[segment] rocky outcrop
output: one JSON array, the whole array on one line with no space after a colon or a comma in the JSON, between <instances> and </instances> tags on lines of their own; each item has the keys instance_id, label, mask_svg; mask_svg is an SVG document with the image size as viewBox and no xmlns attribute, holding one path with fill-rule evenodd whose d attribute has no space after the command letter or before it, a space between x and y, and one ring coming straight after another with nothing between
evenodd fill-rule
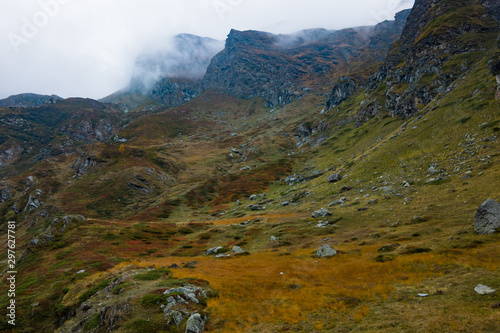
<instances>
[{"instance_id":1,"label":"rocky outcrop","mask_svg":"<svg viewBox=\"0 0 500 333\"><path fill-rule=\"evenodd\" d=\"M171 106L179 106L188 102L201 94L203 90L201 84L195 81L184 79L178 79L166 77L158 81L154 86L149 96L163 104Z\"/></svg>"},{"instance_id":2,"label":"rocky outcrop","mask_svg":"<svg viewBox=\"0 0 500 333\"><path fill-rule=\"evenodd\" d=\"M53 219L49 226L46 229L46 230L32 240L30 242L29 246L37 246L46 244L52 242L57 235L63 233L67 227L73 224L77 224L85 222L86 218L80 215L68 215L61 218L57 218Z\"/></svg>"},{"instance_id":3,"label":"rocky outcrop","mask_svg":"<svg viewBox=\"0 0 500 333\"><path fill-rule=\"evenodd\" d=\"M493 234L497 232L500 228L500 203L492 199L488 199L479 207L474 217L475 222L474 227L475 232L479 234Z\"/></svg>"},{"instance_id":4,"label":"rocky outcrop","mask_svg":"<svg viewBox=\"0 0 500 333\"><path fill-rule=\"evenodd\" d=\"M204 333L205 319L202 318L200 314L196 313L191 315L186 324L186 328L185 333Z\"/></svg>"},{"instance_id":5,"label":"rocky outcrop","mask_svg":"<svg viewBox=\"0 0 500 333\"><path fill-rule=\"evenodd\" d=\"M72 166L73 169L75 169L75 175L78 177L83 175L87 173L91 168L100 164L104 163L106 162L100 159L99 159L92 154L87 153L86 152L82 154L74 161L74 162Z\"/></svg>"},{"instance_id":6,"label":"rocky outcrop","mask_svg":"<svg viewBox=\"0 0 500 333\"><path fill-rule=\"evenodd\" d=\"M10 188L9 187L5 187L1 189L0 190L0 203L4 202L12 198L13 196L13 195Z\"/></svg>"},{"instance_id":7,"label":"rocky outcrop","mask_svg":"<svg viewBox=\"0 0 500 333\"><path fill-rule=\"evenodd\" d=\"M151 185L150 185L149 181L144 178L140 175L134 175L134 179L141 183L140 184L129 182L128 181L127 186L135 190L141 191L142 192L146 194L149 194L155 191Z\"/></svg>"},{"instance_id":8,"label":"rocky outcrop","mask_svg":"<svg viewBox=\"0 0 500 333\"><path fill-rule=\"evenodd\" d=\"M489 68L491 72L495 77L497 86L496 98L500 100L500 51L498 51L492 59L488 62Z\"/></svg>"},{"instance_id":9,"label":"rocky outcrop","mask_svg":"<svg viewBox=\"0 0 500 333\"><path fill-rule=\"evenodd\" d=\"M329 137L327 130L328 130L329 124L321 119L319 122L312 123L308 122L300 124L293 132L297 140L297 147L299 148L307 144L312 148L319 146L322 143L326 141Z\"/></svg>"},{"instance_id":10,"label":"rocky outcrop","mask_svg":"<svg viewBox=\"0 0 500 333\"><path fill-rule=\"evenodd\" d=\"M94 125L93 121L88 117L84 117L87 119L84 119L79 122L72 122L64 126L61 130L62 132L77 141L82 141L90 143L95 142L102 142L107 140L115 134L117 130L113 124L105 119L101 119Z\"/></svg>"},{"instance_id":11,"label":"rocky outcrop","mask_svg":"<svg viewBox=\"0 0 500 333\"><path fill-rule=\"evenodd\" d=\"M326 102L327 109L330 109L340 104L355 92L358 86L354 80L346 76L342 76L340 80L335 83L328 96Z\"/></svg>"},{"instance_id":12,"label":"rocky outcrop","mask_svg":"<svg viewBox=\"0 0 500 333\"><path fill-rule=\"evenodd\" d=\"M282 52L274 47L278 41L278 36L269 33L256 31L238 31L233 29L228 36L225 49L213 58L207 70L203 83L205 89L217 89L234 96L247 99L258 97L263 97L269 106L284 105L299 97L301 93L295 83L299 81L300 77L305 74L302 68Z\"/></svg>"},{"instance_id":13,"label":"rocky outcrop","mask_svg":"<svg viewBox=\"0 0 500 333\"><path fill-rule=\"evenodd\" d=\"M21 146L15 144L11 146L11 147L4 150L0 149L0 168L3 168L8 166L11 165L17 161L24 150Z\"/></svg>"},{"instance_id":14,"label":"rocky outcrop","mask_svg":"<svg viewBox=\"0 0 500 333\"><path fill-rule=\"evenodd\" d=\"M443 66L452 57L456 55L475 51L483 47L484 38L475 38L464 42L464 36L475 34L479 37L484 36L498 29L498 24L488 15L485 7L471 2L463 2L459 4L452 1L422 0L417 0L408 18L399 42L393 47L384 63L377 72L370 77L369 84L371 89L378 88L383 82L386 86L386 98L385 109L393 116L411 117L423 106L427 105L440 93L445 92L452 83L469 68L467 63L444 70Z\"/></svg>"},{"instance_id":15,"label":"rocky outcrop","mask_svg":"<svg viewBox=\"0 0 500 333\"><path fill-rule=\"evenodd\" d=\"M497 0L480 0L479 3L485 7L490 13L494 18L495 20L500 21L500 2Z\"/></svg>"}]
</instances>

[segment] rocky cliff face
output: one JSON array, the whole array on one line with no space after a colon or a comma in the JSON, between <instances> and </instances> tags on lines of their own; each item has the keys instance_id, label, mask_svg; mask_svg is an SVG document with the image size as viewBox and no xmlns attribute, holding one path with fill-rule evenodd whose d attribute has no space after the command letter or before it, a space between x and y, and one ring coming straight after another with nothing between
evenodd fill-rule
<instances>
[{"instance_id":1,"label":"rocky cliff face","mask_svg":"<svg viewBox=\"0 0 500 333\"><path fill-rule=\"evenodd\" d=\"M149 96L163 104L173 106L179 106L193 99L202 93L203 89L199 82L187 79L163 78L157 82L149 93Z\"/></svg>"},{"instance_id":2,"label":"rocky cliff face","mask_svg":"<svg viewBox=\"0 0 500 333\"><path fill-rule=\"evenodd\" d=\"M417 0L404 28L400 40L391 50L386 60L377 72L370 79L371 88L374 89L382 84L386 85L386 93L385 108L393 116L411 117L419 110L419 106L427 105L437 94L444 92L459 75L468 69L467 61L458 61L457 56L473 52L485 47L498 30L498 25L485 7L479 4L468 2L425 0ZM490 12L495 11L496 6L492 6ZM452 62L455 58L457 63ZM443 65L448 62L448 66Z\"/></svg>"},{"instance_id":3,"label":"rocky cliff face","mask_svg":"<svg viewBox=\"0 0 500 333\"><path fill-rule=\"evenodd\" d=\"M204 89L218 89L236 97L248 99L261 96L270 107L287 104L305 94L318 83L322 83L339 73L347 72L354 66L360 68L384 58L392 42L398 39L409 11L403 11L397 16L395 21L386 21L374 27L369 27L331 31L320 29L307 30L293 35L277 35L256 31L243 31L232 30L228 36L225 49L212 59L203 81Z\"/></svg>"}]
</instances>

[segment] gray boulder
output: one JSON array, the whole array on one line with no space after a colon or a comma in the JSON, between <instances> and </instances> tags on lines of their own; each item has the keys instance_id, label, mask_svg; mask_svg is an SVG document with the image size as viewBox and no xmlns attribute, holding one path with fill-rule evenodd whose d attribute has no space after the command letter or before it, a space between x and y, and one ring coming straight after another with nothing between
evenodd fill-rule
<instances>
[{"instance_id":1,"label":"gray boulder","mask_svg":"<svg viewBox=\"0 0 500 333\"><path fill-rule=\"evenodd\" d=\"M328 182L330 183L334 183L340 181L342 178L343 177L339 174L334 174L330 176L327 179Z\"/></svg>"},{"instance_id":2,"label":"gray boulder","mask_svg":"<svg viewBox=\"0 0 500 333\"><path fill-rule=\"evenodd\" d=\"M337 251L333 249L328 245L325 245L323 246L317 250L317 256L321 258L326 257L331 257L337 255Z\"/></svg>"},{"instance_id":3,"label":"gray boulder","mask_svg":"<svg viewBox=\"0 0 500 333\"><path fill-rule=\"evenodd\" d=\"M204 332L205 321L201 316L200 314L196 313L195 313L191 315L186 324L186 328L185 333L200 333Z\"/></svg>"},{"instance_id":4,"label":"gray boulder","mask_svg":"<svg viewBox=\"0 0 500 333\"><path fill-rule=\"evenodd\" d=\"M208 255L214 255L218 253L218 251L223 249L223 247L219 246L220 247L216 247L208 249L206 253Z\"/></svg>"},{"instance_id":5,"label":"gray boulder","mask_svg":"<svg viewBox=\"0 0 500 333\"><path fill-rule=\"evenodd\" d=\"M246 252L240 247L238 246L233 246L233 247L231 252L237 254Z\"/></svg>"},{"instance_id":6,"label":"gray boulder","mask_svg":"<svg viewBox=\"0 0 500 333\"><path fill-rule=\"evenodd\" d=\"M497 232L500 227L500 203L491 199L488 199L479 207L474 217L475 222L474 227L475 232L479 234L493 234Z\"/></svg>"},{"instance_id":7,"label":"gray boulder","mask_svg":"<svg viewBox=\"0 0 500 333\"><path fill-rule=\"evenodd\" d=\"M496 292L496 290L489 287L485 285L479 284L475 287L476 294L477 293L481 295L484 295L491 294Z\"/></svg>"},{"instance_id":8,"label":"gray boulder","mask_svg":"<svg viewBox=\"0 0 500 333\"><path fill-rule=\"evenodd\" d=\"M322 218L333 215L332 214L332 213L327 210L323 208L322 208L318 210L313 212L312 215L313 218Z\"/></svg>"}]
</instances>

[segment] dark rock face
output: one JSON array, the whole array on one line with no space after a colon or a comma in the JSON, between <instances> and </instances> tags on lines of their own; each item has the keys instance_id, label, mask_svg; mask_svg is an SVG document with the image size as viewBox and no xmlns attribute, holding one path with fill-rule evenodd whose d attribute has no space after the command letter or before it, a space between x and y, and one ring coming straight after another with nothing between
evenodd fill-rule
<instances>
[{"instance_id":1,"label":"dark rock face","mask_svg":"<svg viewBox=\"0 0 500 333\"><path fill-rule=\"evenodd\" d=\"M475 51L483 47L481 37L464 43L463 36L472 33L479 37L486 36L498 29L498 25L488 13L487 9L481 5L470 2L463 2L458 5L451 1L425 0L417 0L408 18L399 42L391 50L387 58L377 73L370 77L369 87L373 89L383 82L387 85L385 109L393 116L411 117L423 106L428 104L436 95L445 91L456 78L469 68L466 62L461 67L450 70L444 71L443 66L450 58L456 55ZM498 7L496 3L490 7L494 9ZM441 22L454 22L447 25ZM446 28L440 28L442 23Z\"/></svg>"},{"instance_id":2,"label":"dark rock face","mask_svg":"<svg viewBox=\"0 0 500 333\"><path fill-rule=\"evenodd\" d=\"M179 79L163 78L155 84L150 94L151 97L163 104L173 106L179 106L188 102L203 92L201 85L195 81L184 79Z\"/></svg>"},{"instance_id":3,"label":"dark rock face","mask_svg":"<svg viewBox=\"0 0 500 333\"><path fill-rule=\"evenodd\" d=\"M106 162L101 160L90 154L84 153L78 157L73 164L72 167L75 171L76 176L81 176L85 174L91 168L97 165Z\"/></svg>"},{"instance_id":4,"label":"dark rock face","mask_svg":"<svg viewBox=\"0 0 500 333\"><path fill-rule=\"evenodd\" d=\"M299 97L300 93L294 84L305 72L288 57L273 48L278 41L278 37L269 33L254 31L247 31L243 32L231 30L227 40L225 49L212 59L203 81L204 89L219 89L231 95L241 98L263 97L270 106L274 106L286 104Z\"/></svg>"},{"instance_id":5,"label":"dark rock face","mask_svg":"<svg viewBox=\"0 0 500 333\"><path fill-rule=\"evenodd\" d=\"M84 117L88 119L84 119L79 122L73 122L66 125L62 128L62 132L67 135L78 141L93 142L101 142L106 140L116 133L116 129L114 125L105 119L101 119L95 124L89 119L86 117Z\"/></svg>"},{"instance_id":6,"label":"dark rock face","mask_svg":"<svg viewBox=\"0 0 500 333\"><path fill-rule=\"evenodd\" d=\"M204 88L221 90L231 95L246 99L260 97L265 99L267 106L272 107L286 104L301 97L310 90L309 85L321 82L326 83L325 76L344 71L354 62L370 62L375 58L381 60L386 56L392 42L398 39L409 11L404 11L397 16L396 21L388 21L373 27L367 27L337 31L330 31L322 29L306 30L293 35L276 35L264 32L231 30L226 41L226 48L214 57L209 65L203 81ZM346 81L347 87L351 92L352 81ZM335 104L335 95L330 105Z\"/></svg>"},{"instance_id":7,"label":"dark rock face","mask_svg":"<svg viewBox=\"0 0 500 333\"><path fill-rule=\"evenodd\" d=\"M340 78L340 79L333 87L330 92L326 102L327 109L330 109L340 104L355 92L358 86L354 80L349 77L345 76Z\"/></svg>"},{"instance_id":8,"label":"dark rock face","mask_svg":"<svg viewBox=\"0 0 500 333\"><path fill-rule=\"evenodd\" d=\"M493 234L500 229L500 203L497 202L491 199L487 199L479 208L474 217L475 222L474 227L475 232L479 234Z\"/></svg>"},{"instance_id":9,"label":"dark rock face","mask_svg":"<svg viewBox=\"0 0 500 333\"><path fill-rule=\"evenodd\" d=\"M480 0L479 3L485 7L486 8L487 8L490 13L495 19L495 20L500 21L500 2L497 0Z\"/></svg>"},{"instance_id":10,"label":"dark rock face","mask_svg":"<svg viewBox=\"0 0 500 333\"><path fill-rule=\"evenodd\" d=\"M9 188L7 187L0 189L0 203L8 200L12 198L13 196Z\"/></svg>"},{"instance_id":11,"label":"dark rock face","mask_svg":"<svg viewBox=\"0 0 500 333\"><path fill-rule=\"evenodd\" d=\"M299 148L308 143L310 147L313 148L318 146L327 140L329 136L327 131L328 129L328 123L321 120L321 121L314 123L307 122L299 125L293 132L297 139L298 140L297 145Z\"/></svg>"}]
</instances>

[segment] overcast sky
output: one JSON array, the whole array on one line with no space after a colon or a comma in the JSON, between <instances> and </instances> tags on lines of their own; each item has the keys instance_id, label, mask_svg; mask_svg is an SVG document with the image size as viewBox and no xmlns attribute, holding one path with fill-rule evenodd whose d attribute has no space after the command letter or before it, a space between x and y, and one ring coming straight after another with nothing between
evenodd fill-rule
<instances>
[{"instance_id":1,"label":"overcast sky","mask_svg":"<svg viewBox=\"0 0 500 333\"><path fill-rule=\"evenodd\" d=\"M241 30L261 30L276 33L291 33L302 29L317 28L337 29L365 25L372 25L384 20L392 19L396 11L413 6L414 0L189 0L0 0L0 99L10 95L28 92L44 94L56 94L62 97L79 97L102 98L126 86L130 78L137 53L151 47L168 46L169 37L181 33L189 33L224 40L232 27Z\"/></svg>"}]
</instances>

